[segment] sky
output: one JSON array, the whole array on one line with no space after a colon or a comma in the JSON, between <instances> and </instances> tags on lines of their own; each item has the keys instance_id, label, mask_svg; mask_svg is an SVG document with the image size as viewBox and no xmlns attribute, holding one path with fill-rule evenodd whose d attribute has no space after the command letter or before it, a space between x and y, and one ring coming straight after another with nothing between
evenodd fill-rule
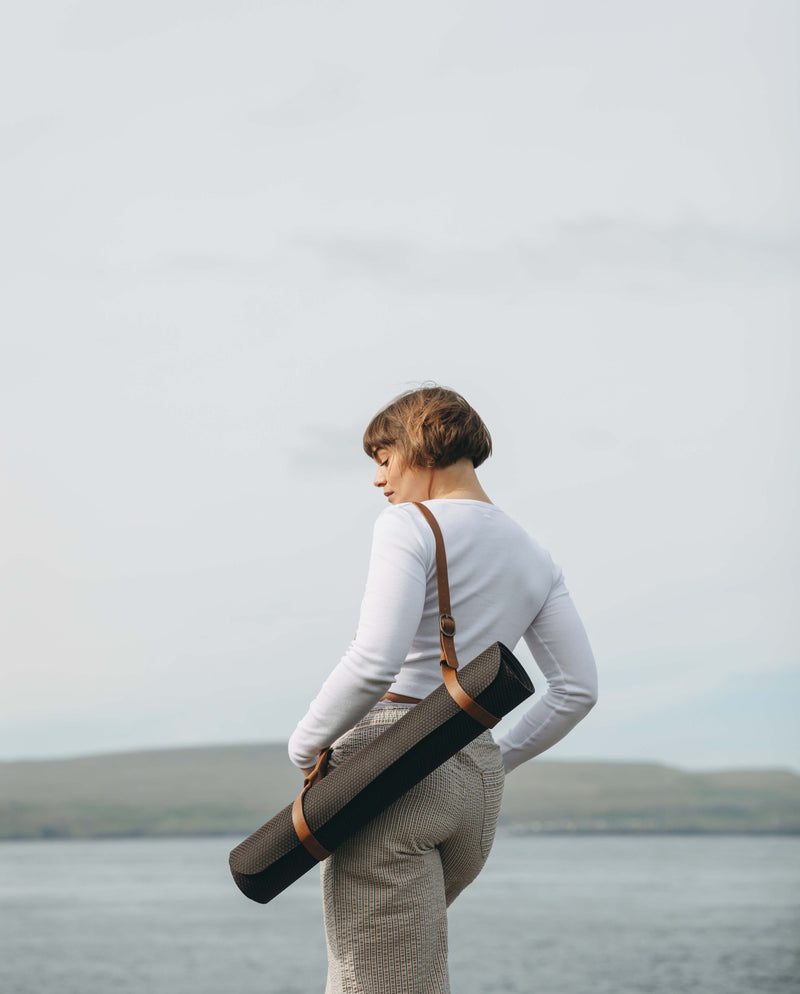
<instances>
[{"instance_id":1,"label":"sky","mask_svg":"<svg viewBox=\"0 0 800 994\"><path fill-rule=\"evenodd\" d=\"M58 757L164 746L285 740L355 633L374 520L385 505L360 442L370 416L401 391L431 380L462 392L490 426L495 452L478 476L493 501L524 525L560 564L598 661L599 699L591 714L542 758L665 762L688 769L785 767L800 771L798 613L798 263L800 256L799 8L792 2L443 2L147 0L126 4L10 0L0 15L0 440L0 759ZM546 685L523 643L518 650L540 694Z\"/></svg>"}]
</instances>

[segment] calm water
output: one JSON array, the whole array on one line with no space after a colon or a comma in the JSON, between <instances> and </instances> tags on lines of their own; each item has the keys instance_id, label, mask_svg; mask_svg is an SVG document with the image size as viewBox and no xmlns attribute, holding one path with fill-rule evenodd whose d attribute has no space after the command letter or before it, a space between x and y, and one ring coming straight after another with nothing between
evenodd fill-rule
<instances>
[{"instance_id":1,"label":"calm water","mask_svg":"<svg viewBox=\"0 0 800 994\"><path fill-rule=\"evenodd\" d=\"M454 994L682 994L788 994L800 991L800 839L783 837L625 836L500 836L484 873L450 909L451 980ZM239 837L186 840L53 841L0 843L0 992L9 994L323 994L325 970L318 869L312 871L265 907L242 897L227 873L227 854Z\"/></svg>"}]
</instances>

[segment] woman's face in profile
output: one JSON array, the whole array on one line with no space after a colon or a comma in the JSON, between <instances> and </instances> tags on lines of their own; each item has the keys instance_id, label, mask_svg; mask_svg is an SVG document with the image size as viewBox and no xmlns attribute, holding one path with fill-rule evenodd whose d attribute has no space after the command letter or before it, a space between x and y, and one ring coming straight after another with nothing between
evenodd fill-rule
<instances>
[{"instance_id":1,"label":"woman's face in profile","mask_svg":"<svg viewBox=\"0 0 800 994\"><path fill-rule=\"evenodd\" d=\"M375 458L378 468L373 481L374 486L381 488L390 503L395 504L428 499L429 484L431 474L429 470L404 466L397 450L392 447L376 449Z\"/></svg>"}]
</instances>

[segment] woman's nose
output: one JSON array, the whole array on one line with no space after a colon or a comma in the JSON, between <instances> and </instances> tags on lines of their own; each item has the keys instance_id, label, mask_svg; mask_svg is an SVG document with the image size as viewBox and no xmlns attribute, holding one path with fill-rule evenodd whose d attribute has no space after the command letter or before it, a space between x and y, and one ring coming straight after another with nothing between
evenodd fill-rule
<instances>
[{"instance_id":1,"label":"woman's nose","mask_svg":"<svg viewBox=\"0 0 800 994\"><path fill-rule=\"evenodd\" d=\"M382 487L385 485L386 481L385 473L383 467L379 467L377 471L373 480L373 485L376 487Z\"/></svg>"}]
</instances>

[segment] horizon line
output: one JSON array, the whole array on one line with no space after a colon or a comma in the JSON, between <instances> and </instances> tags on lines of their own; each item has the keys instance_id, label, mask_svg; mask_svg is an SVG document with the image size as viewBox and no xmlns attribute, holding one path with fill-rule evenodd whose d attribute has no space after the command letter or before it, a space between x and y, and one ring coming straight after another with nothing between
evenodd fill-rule
<instances>
[{"instance_id":1,"label":"horizon line","mask_svg":"<svg viewBox=\"0 0 800 994\"><path fill-rule=\"evenodd\" d=\"M96 752L84 752L37 756L18 756L11 758L0 757L0 765L60 762L66 762L156 753L218 749L276 747L287 748L284 739L274 740L255 740L228 742L179 744L155 746L141 746L104 750ZM794 766L790 763L753 766L731 765L721 766L687 767L675 762L656 758L596 757L587 758L575 757L570 758L550 757L541 754L531 759L543 762L618 765L651 765L665 767L688 773L749 772L779 771L800 775L800 766Z\"/></svg>"}]
</instances>

